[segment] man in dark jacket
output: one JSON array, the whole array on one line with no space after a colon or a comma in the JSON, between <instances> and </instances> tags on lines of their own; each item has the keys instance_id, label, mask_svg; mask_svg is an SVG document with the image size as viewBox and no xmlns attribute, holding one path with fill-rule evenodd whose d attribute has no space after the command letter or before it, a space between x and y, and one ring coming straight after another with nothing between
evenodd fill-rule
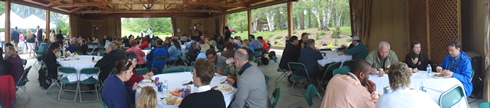
<instances>
[{"instance_id":1,"label":"man in dark jacket","mask_svg":"<svg viewBox=\"0 0 490 108\"><path fill-rule=\"evenodd\" d=\"M114 43L110 43L106 44L106 53L107 53L103 58L98 61L94 67L96 67L100 68L101 71L99 75L99 80L103 82L110 74L115 66L115 62L126 58L124 53L117 50L120 46L120 44L116 42L112 42Z\"/></svg>"},{"instance_id":2,"label":"man in dark jacket","mask_svg":"<svg viewBox=\"0 0 490 108\"><path fill-rule=\"evenodd\" d=\"M18 33L17 28L16 26L13 32L12 30L11 36L10 40L11 38L11 43L12 43L16 51L19 51L18 45L19 41L19 31Z\"/></svg>"},{"instance_id":3,"label":"man in dark jacket","mask_svg":"<svg viewBox=\"0 0 490 108\"><path fill-rule=\"evenodd\" d=\"M11 71L10 67L10 63L2 58L4 57L2 56L1 55L3 54L3 50L4 49L0 48L0 76L5 75L10 75L10 69Z\"/></svg>"},{"instance_id":4,"label":"man in dark jacket","mask_svg":"<svg viewBox=\"0 0 490 108\"><path fill-rule=\"evenodd\" d=\"M284 69L289 70L288 63L291 62L298 62L298 57L299 59L300 52L298 52L298 51L300 47L298 46L299 42L298 37L296 36L292 36L289 41L286 45L286 46L282 54L282 57L280 61L279 67L282 69Z\"/></svg>"},{"instance_id":5,"label":"man in dark jacket","mask_svg":"<svg viewBox=\"0 0 490 108\"><path fill-rule=\"evenodd\" d=\"M87 51L88 49L88 47L85 43L87 42L84 40L83 39L81 44L80 42L80 52L81 50L84 55L88 55Z\"/></svg>"},{"instance_id":6,"label":"man in dark jacket","mask_svg":"<svg viewBox=\"0 0 490 108\"><path fill-rule=\"evenodd\" d=\"M225 26L224 28L225 32L225 41L228 41L231 36L231 33L228 27L229 26Z\"/></svg>"},{"instance_id":7,"label":"man in dark jacket","mask_svg":"<svg viewBox=\"0 0 490 108\"><path fill-rule=\"evenodd\" d=\"M43 41L44 40L42 30L39 25L35 28L37 28L36 34L37 38L36 43L37 41L37 47L39 47Z\"/></svg>"},{"instance_id":8,"label":"man in dark jacket","mask_svg":"<svg viewBox=\"0 0 490 108\"><path fill-rule=\"evenodd\" d=\"M307 73L303 70L298 70L297 75L303 77L307 77L307 75L311 77L316 75L316 73L319 73L320 69L321 66L318 64L317 60L322 59L324 59L323 58L322 54L314 47L315 42L313 39L309 39L305 42L305 46L302 50L301 48L299 62L304 64L305 65L308 72L309 73Z\"/></svg>"}]
</instances>

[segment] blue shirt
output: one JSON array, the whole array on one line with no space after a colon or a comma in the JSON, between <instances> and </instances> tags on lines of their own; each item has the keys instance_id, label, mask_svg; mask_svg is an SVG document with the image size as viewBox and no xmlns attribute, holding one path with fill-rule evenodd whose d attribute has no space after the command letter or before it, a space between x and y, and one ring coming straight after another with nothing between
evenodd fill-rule
<instances>
[{"instance_id":1,"label":"blue shirt","mask_svg":"<svg viewBox=\"0 0 490 108\"><path fill-rule=\"evenodd\" d=\"M168 57L168 53L166 49L164 47L160 46L159 46L155 48L151 50L151 51L147 56L147 66L151 71L152 65L155 68L164 68L166 61L167 60L161 61L156 61L154 65L151 64L153 64L153 60L157 57Z\"/></svg>"},{"instance_id":2,"label":"blue shirt","mask_svg":"<svg viewBox=\"0 0 490 108\"><path fill-rule=\"evenodd\" d=\"M199 42L194 41L196 40L192 40L186 43L186 50L187 52L190 47L192 43L192 42L196 42L196 43L198 47L199 50L200 47Z\"/></svg>"},{"instance_id":3,"label":"blue shirt","mask_svg":"<svg viewBox=\"0 0 490 108\"><path fill-rule=\"evenodd\" d=\"M255 39L254 39L250 42L250 46L253 48L251 50L259 48L262 48L263 46L263 44L259 41Z\"/></svg>"},{"instance_id":4,"label":"blue shirt","mask_svg":"<svg viewBox=\"0 0 490 108\"><path fill-rule=\"evenodd\" d=\"M196 58L196 62L199 58L202 58L206 60L208 60L206 55L205 52L200 52Z\"/></svg>"},{"instance_id":5,"label":"blue shirt","mask_svg":"<svg viewBox=\"0 0 490 108\"><path fill-rule=\"evenodd\" d=\"M102 98L105 102L109 108L132 108L131 103L130 95L134 95L134 91L132 90L132 86L126 87L119 77L118 78L115 74L111 74L106 80L103 87L101 95L102 95Z\"/></svg>"},{"instance_id":6,"label":"blue shirt","mask_svg":"<svg viewBox=\"0 0 490 108\"><path fill-rule=\"evenodd\" d=\"M440 66L444 69L445 69L449 70L453 72L452 78L456 78L457 79L463 84L466 96L466 97L470 96L472 92L473 86L471 82L472 72L473 72L471 62L471 58L466 55L462 50L459 55L455 58L454 58L449 55L447 55L444 59L443 63Z\"/></svg>"},{"instance_id":7,"label":"blue shirt","mask_svg":"<svg viewBox=\"0 0 490 108\"><path fill-rule=\"evenodd\" d=\"M170 46L168 50L169 56L168 60L177 60L179 56L180 54L181 56L182 51L181 50L176 48L175 45L171 45L173 46Z\"/></svg>"}]
</instances>

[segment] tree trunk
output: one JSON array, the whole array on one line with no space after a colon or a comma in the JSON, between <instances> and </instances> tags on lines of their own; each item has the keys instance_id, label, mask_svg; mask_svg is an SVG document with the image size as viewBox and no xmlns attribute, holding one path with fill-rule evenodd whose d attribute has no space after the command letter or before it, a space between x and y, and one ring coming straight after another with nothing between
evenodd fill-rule
<instances>
[{"instance_id":1,"label":"tree trunk","mask_svg":"<svg viewBox=\"0 0 490 108\"><path fill-rule=\"evenodd\" d=\"M256 32L257 24L257 20L254 20L252 25L252 29L253 31L251 32L256 33L257 31Z\"/></svg>"},{"instance_id":2,"label":"tree trunk","mask_svg":"<svg viewBox=\"0 0 490 108\"><path fill-rule=\"evenodd\" d=\"M305 25L304 21L305 23L304 18L304 12L307 10L303 10L303 12L299 12L300 16L299 14L300 28L301 30L305 30Z\"/></svg>"},{"instance_id":3,"label":"tree trunk","mask_svg":"<svg viewBox=\"0 0 490 108\"><path fill-rule=\"evenodd\" d=\"M325 8L322 12L324 13L323 16L323 26L324 30L329 31L329 28L328 27L330 26L329 22L330 24L330 20L332 16L332 8L333 7L329 6L326 8L326 12L325 13Z\"/></svg>"},{"instance_id":4,"label":"tree trunk","mask_svg":"<svg viewBox=\"0 0 490 108\"><path fill-rule=\"evenodd\" d=\"M272 32L274 31L274 17L275 13L273 12L267 12L266 14L266 18L268 25L269 31Z\"/></svg>"},{"instance_id":5,"label":"tree trunk","mask_svg":"<svg viewBox=\"0 0 490 108\"><path fill-rule=\"evenodd\" d=\"M311 14L311 12L308 12L308 19L309 25L308 23L308 28L312 28Z\"/></svg>"},{"instance_id":6,"label":"tree trunk","mask_svg":"<svg viewBox=\"0 0 490 108\"><path fill-rule=\"evenodd\" d=\"M322 30L322 26L323 27L321 22L320 19L321 19L317 9L318 8L314 7L312 9L312 14L313 12L315 16L316 16L318 24L318 30Z\"/></svg>"},{"instance_id":7,"label":"tree trunk","mask_svg":"<svg viewBox=\"0 0 490 108\"><path fill-rule=\"evenodd\" d=\"M343 10L339 10L341 11L338 11L336 21L336 27L340 27L340 24Z\"/></svg>"},{"instance_id":8,"label":"tree trunk","mask_svg":"<svg viewBox=\"0 0 490 108\"><path fill-rule=\"evenodd\" d=\"M243 33L243 29L242 24L244 23L240 22L240 33Z\"/></svg>"}]
</instances>

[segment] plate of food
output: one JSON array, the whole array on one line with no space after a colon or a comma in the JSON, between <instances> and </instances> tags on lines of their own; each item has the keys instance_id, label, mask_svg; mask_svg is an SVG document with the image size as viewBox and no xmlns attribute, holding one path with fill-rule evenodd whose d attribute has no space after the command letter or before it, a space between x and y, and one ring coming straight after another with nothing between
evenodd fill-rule
<instances>
[{"instance_id":1,"label":"plate of food","mask_svg":"<svg viewBox=\"0 0 490 108\"><path fill-rule=\"evenodd\" d=\"M218 73L214 73L214 76L218 76L220 74Z\"/></svg>"},{"instance_id":2,"label":"plate of food","mask_svg":"<svg viewBox=\"0 0 490 108\"><path fill-rule=\"evenodd\" d=\"M420 71L416 68L413 68L412 71L412 73L416 73Z\"/></svg>"},{"instance_id":3,"label":"plate of food","mask_svg":"<svg viewBox=\"0 0 490 108\"><path fill-rule=\"evenodd\" d=\"M228 94L233 92L237 89L235 89L232 87L228 85L224 85L226 86L221 86L216 88L216 90L218 90L222 92L224 94Z\"/></svg>"},{"instance_id":4,"label":"plate of food","mask_svg":"<svg viewBox=\"0 0 490 108\"><path fill-rule=\"evenodd\" d=\"M147 79L143 79L142 82L148 84L150 84L154 81Z\"/></svg>"},{"instance_id":5,"label":"plate of food","mask_svg":"<svg viewBox=\"0 0 490 108\"><path fill-rule=\"evenodd\" d=\"M431 77L436 78L444 78L442 73L433 73Z\"/></svg>"},{"instance_id":6,"label":"plate of food","mask_svg":"<svg viewBox=\"0 0 490 108\"><path fill-rule=\"evenodd\" d=\"M170 95L170 96L162 100L162 102L166 105L175 106L179 106L182 101L182 98L177 96Z\"/></svg>"}]
</instances>

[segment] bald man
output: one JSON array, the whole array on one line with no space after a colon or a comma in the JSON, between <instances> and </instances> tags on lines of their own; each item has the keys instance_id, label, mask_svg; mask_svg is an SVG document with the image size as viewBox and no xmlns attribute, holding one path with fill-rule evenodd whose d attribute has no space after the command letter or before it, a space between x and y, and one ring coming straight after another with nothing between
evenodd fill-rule
<instances>
[{"instance_id":1,"label":"bald man","mask_svg":"<svg viewBox=\"0 0 490 108\"><path fill-rule=\"evenodd\" d=\"M379 68L386 69L387 69L387 66L399 61L397 56L395 52L391 50L390 49L390 45L388 42L384 41L383 41L379 43L378 49L373 51L369 53L365 60L370 64L373 69L372 68L372 73L376 73L375 70L376 69L381 69Z\"/></svg>"},{"instance_id":2,"label":"bald man","mask_svg":"<svg viewBox=\"0 0 490 108\"><path fill-rule=\"evenodd\" d=\"M248 53L246 49L240 48L235 52L235 64L237 68L240 68L240 71L237 73L240 75L239 79L235 82L234 78L227 78L229 84L237 87L237 91L235 95L235 99L230 107L233 108L266 108L270 106L268 98L267 85L266 87L264 75L259 68L250 64L248 58Z\"/></svg>"}]
</instances>

